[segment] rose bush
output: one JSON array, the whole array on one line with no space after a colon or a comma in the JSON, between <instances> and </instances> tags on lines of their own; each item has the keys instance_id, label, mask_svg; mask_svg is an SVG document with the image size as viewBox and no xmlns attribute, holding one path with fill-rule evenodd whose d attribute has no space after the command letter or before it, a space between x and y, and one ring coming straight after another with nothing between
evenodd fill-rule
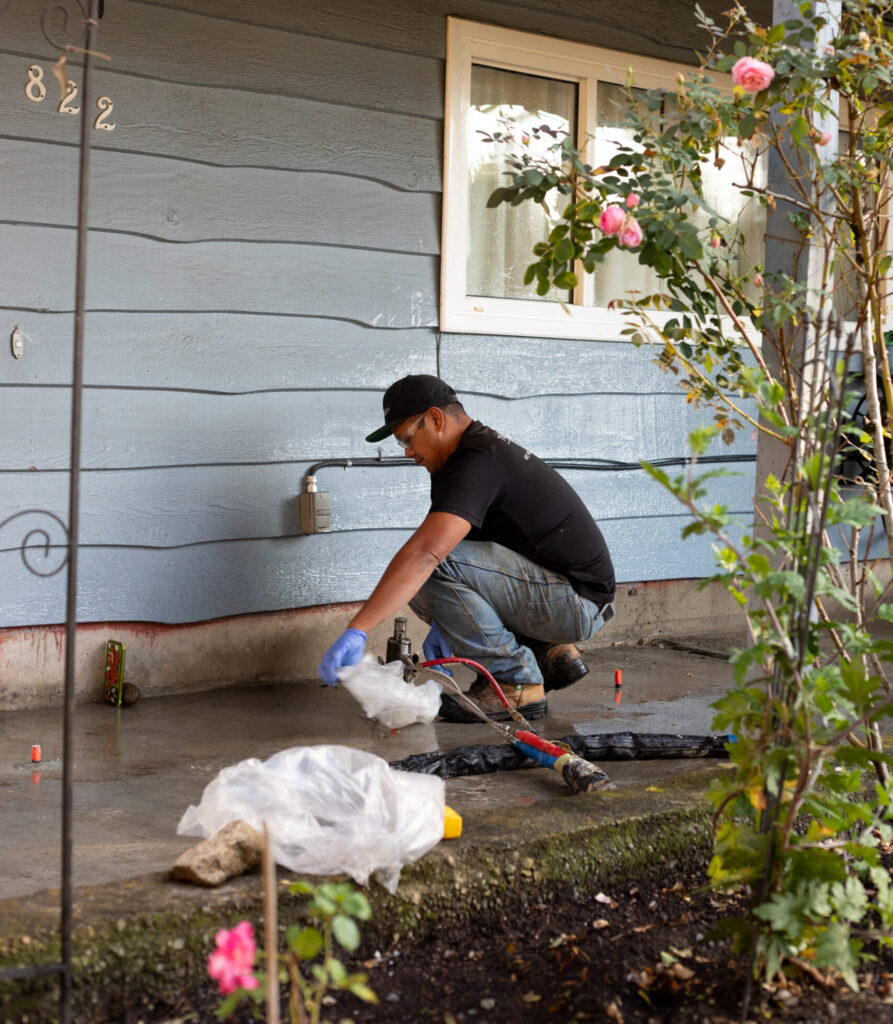
<instances>
[{"instance_id":1,"label":"rose bush","mask_svg":"<svg viewBox=\"0 0 893 1024\"><path fill-rule=\"evenodd\" d=\"M893 386L885 332L893 263L887 218L893 197L893 6L886 0L842 0L838 16L805 2L784 24L760 26L736 3L725 28L697 12L712 41L702 69L679 78L676 91L630 95L628 124L633 141L595 169L569 139L558 139L546 159L521 152L509 161L511 184L491 196L490 204L542 201L554 187L561 194L563 215L537 247L526 277L545 296L553 284L574 289L579 265L590 274L617 248L632 247L657 280L651 293L615 296L611 304L630 315L629 340L652 347L658 367L676 376L691 403L706 409L707 423L692 435L693 467L675 479L646 464L644 469L678 498L691 517L682 535L712 534L717 555L717 576L747 613L748 645L732 654L737 686L718 705L715 729L738 735L730 753L735 771L715 783L713 881L720 887L745 886L751 898L750 917L728 924L740 949L748 949L768 979L786 964L841 977L853 988L868 938L893 945L893 885L880 860L880 846L893 842L890 755L883 750L878 723L893 709L889 676L893 645L875 633L878 621L893 621L893 605L886 600L893 574L890 439L893 435ZM695 461L718 436L729 443L743 429L773 448L780 473L758 481L756 524L737 523L727 507L704 501L713 472L696 474ZM731 187L774 219L773 235L790 239L767 266L737 222L720 215L704 193L708 169L737 162ZM864 415L852 420L856 365ZM625 239L624 209L636 209L636 231ZM772 151L778 175L767 181L761 169ZM866 562L865 553L880 536L880 561ZM731 88L716 78L730 73Z\"/></svg>"}]
</instances>

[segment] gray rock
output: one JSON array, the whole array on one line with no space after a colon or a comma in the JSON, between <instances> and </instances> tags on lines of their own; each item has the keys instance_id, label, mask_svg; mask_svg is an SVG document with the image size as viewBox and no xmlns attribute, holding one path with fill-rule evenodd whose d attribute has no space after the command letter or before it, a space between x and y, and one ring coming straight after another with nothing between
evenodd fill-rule
<instances>
[{"instance_id":1,"label":"gray rock","mask_svg":"<svg viewBox=\"0 0 893 1024\"><path fill-rule=\"evenodd\" d=\"M204 840L184 852L177 860L171 869L171 878L209 887L214 887L257 866L261 861L263 841L263 835L243 821L239 820L227 825L212 838Z\"/></svg>"}]
</instances>

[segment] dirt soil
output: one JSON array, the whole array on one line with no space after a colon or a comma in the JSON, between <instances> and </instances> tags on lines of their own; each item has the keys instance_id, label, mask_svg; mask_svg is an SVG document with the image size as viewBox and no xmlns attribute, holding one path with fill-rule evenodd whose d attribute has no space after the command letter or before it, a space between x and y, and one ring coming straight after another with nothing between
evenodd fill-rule
<instances>
[{"instance_id":1,"label":"dirt soil","mask_svg":"<svg viewBox=\"0 0 893 1024\"><path fill-rule=\"evenodd\" d=\"M598 1024L734 1024L739 1022L748 964L713 933L719 919L740 914L741 899L712 893L703 874L669 878L661 885L631 885L581 901L569 892L545 902L522 906L512 914L481 917L460 928L442 930L417 946L362 950L350 969L364 970L381 1003L370 1007L345 993L324 1007L323 1018L336 1022L348 1017L356 1024L529 1024L582 1021ZM860 971L861 992L854 993L841 983L828 982L820 975L799 972L775 985L754 984L748 1022L782 1021L800 1024L878 1024L893 1022L893 953L876 949L877 959ZM185 994L175 1006L132 1007L120 1024L213 1024L218 998L211 987ZM228 1020L242 1024L255 1020L247 1005Z\"/></svg>"}]
</instances>

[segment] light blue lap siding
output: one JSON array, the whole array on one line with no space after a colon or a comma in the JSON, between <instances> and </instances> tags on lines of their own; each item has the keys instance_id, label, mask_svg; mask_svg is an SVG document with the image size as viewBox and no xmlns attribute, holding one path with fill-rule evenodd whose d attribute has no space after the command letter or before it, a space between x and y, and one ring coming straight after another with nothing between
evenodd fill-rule
<instances>
[{"instance_id":1,"label":"light blue lap siding","mask_svg":"<svg viewBox=\"0 0 893 1024\"><path fill-rule=\"evenodd\" d=\"M198 621L240 613L259 612L366 598L384 567L408 536L407 530L381 530L370 533L359 532L201 544L175 549L112 547L83 547L79 557L79 621L149 621L167 623ZM694 540L678 541L685 518L665 517L648 520L623 520L604 523L604 532L615 559L618 582L636 582L646 579L691 578L711 574L714 562L707 546ZM14 608L8 612L7 626L59 623L65 619L65 573L43 579L29 574L16 550L0 553L0 577L17 597ZM61 549L51 550L47 560L41 547L31 558L35 567L45 572L59 565Z\"/></svg>"},{"instance_id":2,"label":"light blue lap siding","mask_svg":"<svg viewBox=\"0 0 893 1024\"><path fill-rule=\"evenodd\" d=\"M404 373L440 373L456 387L470 412L545 458L637 460L687 455L687 433L705 418L650 361L650 352L619 343L439 334L438 325L445 24L450 1L272 0L173 0L163 5L123 0L108 5L99 30L98 90L114 101L114 132L93 131L86 331L79 615L81 621L124 620L176 622L361 599L427 509L428 479L417 469L321 469L318 486L332 495L332 534L300 537L297 498L306 469L317 460L398 454L392 442L370 447L362 438L381 421L381 393ZM4 16L0 53L0 341L18 325L26 336L23 359L0 346L0 521L34 507L67 519L72 316L79 117L57 113L58 89L34 5L16 4ZM621 582L698 577L713 571L709 538L677 542L687 517L641 470L604 472L564 471L604 528ZM466 1L463 16L649 55L682 60L691 45L691 5L641 0L635 22L608 0ZM51 518L29 515L0 528L0 627L63 621L64 573L45 579L28 573L17 550L25 537ZM753 465L711 485L710 498L749 518ZM42 66L48 95L38 104L25 97L28 66ZM64 533L52 526L48 566L37 547L28 554L45 570L63 557ZM754 452L749 434L720 454ZM72 56L68 76L80 83L82 70Z\"/></svg>"},{"instance_id":3,"label":"light blue lap siding","mask_svg":"<svg viewBox=\"0 0 893 1024\"><path fill-rule=\"evenodd\" d=\"M287 462L275 464L214 465L82 472L80 538L83 545L170 548L212 541L292 536L300 533L297 491L309 462ZM420 468L325 467L318 474L319 488L331 494L333 531L341 533L387 529L413 530L427 513L429 502L428 475ZM600 523L679 516L683 509L667 491L647 483L643 471L608 472L579 470L562 470ZM23 507L45 509L65 520L68 500L68 475L65 471L6 473L0 495L0 523ZM711 481L705 503L726 503L731 511L748 514L753 486L753 465L730 467L738 472L727 479ZM37 516L0 532L0 550L13 547L29 528L41 525Z\"/></svg>"}]
</instances>

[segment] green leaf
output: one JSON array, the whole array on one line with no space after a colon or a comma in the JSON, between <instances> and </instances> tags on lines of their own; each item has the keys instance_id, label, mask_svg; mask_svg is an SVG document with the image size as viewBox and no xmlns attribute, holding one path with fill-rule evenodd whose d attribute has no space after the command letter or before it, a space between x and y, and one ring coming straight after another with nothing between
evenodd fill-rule
<instances>
[{"instance_id":1,"label":"green leaf","mask_svg":"<svg viewBox=\"0 0 893 1024\"><path fill-rule=\"evenodd\" d=\"M570 238L565 237L555 246L554 253L554 259L555 263L560 264L567 263L574 257L575 251L575 246L573 242Z\"/></svg>"},{"instance_id":2,"label":"green leaf","mask_svg":"<svg viewBox=\"0 0 893 1024\"><path fill-rule=\"evenodd\" d=\"M862 943L857 940L850 940L848 927L840 921L828 925L820 934L815 945L815 965L839 970L844 980L854 992L859 990L855 969L858 963L856 954Z\"/></svg>"},{"instance_id":3,"label":"green leaf","mask_svg":"<svg viewBox=\"0 0 893 1024\"><path fill-rule=\"evenodd\" d=\"M775 24L770 29L767 38L767 43L772 44L781 42L784 38L785 34L785 28L783 24Z\"/></svg>"},{"instance_id":4,"label":"green leaf","mask_svg":"<svg viewBox=\"0 0 893 1024\"><path fill-rule=\"evenodd\" d=\"M703 254L703 249L699 240L693 233L681 232L678 236L678 242L680 249L685 257L691 260L698 260L702 258Z\"/></svg>"},{"instance_id":5,"label":"green leaf","mask_svg":"<svg viewBox=\"0 0 893 1024\"><path fill-rule=\"evenodd\" d=\"M768 556L755 552L748 556L747 561L749 567L755 575L764 576L768 574L771 570L771 563Z\"/></svg>"},{"instance_id":6,"label":"green leaf","mask_svg":"<svg viewBox=\"0 0 893 1024\"><path fill-rule=\"evenodd\" d=\"M353 918L342 914L336 914L332 920L332 930L335 938L341 946L351 952L356 949L360 941L360 930Z\"/></svg>"},{"instance_id":7,"label":"green leaf","mask_svg":"<svg viewBox=\"0 0 893 1024\"><path fill-rule=\"evenodd\" d=\"M334 957L329 957L326 961L325 965L332 980L337 985L341 985L347 977L347 972L341 961Z\"/></svg>"},{"instance_id":8,"label":"green leaf","mask_svg":"<svg viewBox=\"0 0 893 1024\"><path fill-rule=\"evenodd\" d=\"M494 208L505 202L510 202L519 192L519 188L509 187L502 187L495 190L488 198L486 204L486 208Z\"/></svg>"},{"instance_id":9,"label":"green leaf","mask_svg":"<svg viewBox=\"0 0 893 1024\"><path fill-rule=\"evenodd\" d=\"M371 917L371 910L369 902L366 896L362 892L356 891L352 891L345 899L342 905L343 911L360 920L369 920Z\"/></svg>"},{"instance_id":10,"label":"green leaf","mask_svg":"<svg viewBox=\"0 0 893 1024\"><path fill-rule=\"evenodd\" d=\"M315 928L309 925L293 935L289 943L290 948L303 960L313 959L322 950L324 942L322 934Z\"/></svg>"},{"instance_id":11,"label":"green leaf","mask_svg":"<svg viewBox=\"0 0 893 1024\"><path fill-rule=\"evenodd\" d=\"M756 118L753 113L747 113L741 120L738 126L738 133L742 138L747 139L751 138L756 129L757 123Z\"/></svg>"},{"instance_id":12,"label":"green leaf","mask_svg":"<svg viewBox=\"0 0 893 1024\"><path fill-rule=\"evenodd\" d=\"M223 1021L232 1015L245 993L243 989L239 989L222 1000L217 1009L216 1014L219 1020Z\"/></svg>"},{"instance_id":13,"label":"green leaf","mask_svg":"<svg viewBox=\"0 0 893 1024\"><path fill-rule=\"evenodd\" d=\"M363 1001L372 1004L377 1004L379 1000L375 992L369 986L362 982L357 982L349 985L348 990Z\"/></svg>"},{"instance_id":14,"label":"green leaf","mask_svg":"<svg viewBox=\"0 0 893 1024\"><path fill-rule=\"evenodd\" d=\"M862 884L857 878L849 876L844 883L832 883L830 896L832 903L840 916L854 923L861 921L868 909L868 897Z\"/></svg>"},{"instance_id":15,"label":"green leaf","mask_svg":"<svg viewBox=\"0 0 893 1024\"><path fill-rule=\"evenodd\" d=\"M578 283L578 279L576 274L572 272L567 271L558 275L554 278L554 282L555 287L564 290L570 290L576 287Z\"/></svg>"}]
</instances>

